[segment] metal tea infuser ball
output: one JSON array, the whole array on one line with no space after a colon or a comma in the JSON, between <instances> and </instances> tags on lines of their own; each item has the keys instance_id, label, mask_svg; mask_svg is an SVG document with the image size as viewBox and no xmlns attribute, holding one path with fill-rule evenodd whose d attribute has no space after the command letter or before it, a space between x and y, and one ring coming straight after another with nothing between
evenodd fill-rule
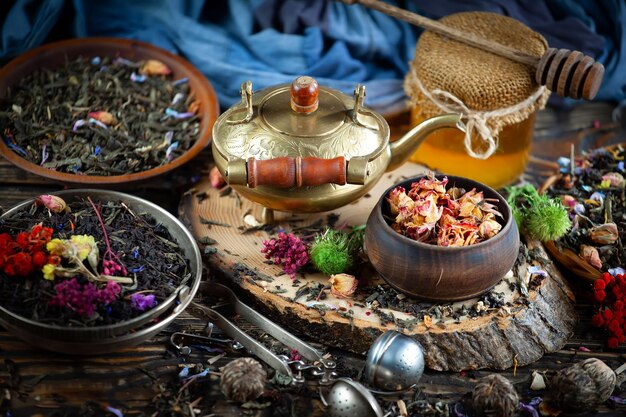
<instances>
[{"instance_id":1,"label":"metal tea infuser ball","mask_svg":"<svg viewBox=\"0 0 626 417\"><path fill-rule=\"evenodd\" d=\"M405 390L415 386L422 376L425 364L423 350L420 344L412 338L396 331L390 330L378 337L371 346L366 359L363 376L368 385L380 389L391 392Z\"/></svg>"},{"instance_id":2,"label":"metal tea infuser ball","mask_svg":"<svg viewBox=\"0 0 626 417\"><path fill-rule=\"evenodd\" d=\"M320 396L325 406L328 407L330 417L383 417L383 410L371 392L363 385L349 378L340 378L334 381L326 398L320 392Z\"/></svg>"}]
</instances>

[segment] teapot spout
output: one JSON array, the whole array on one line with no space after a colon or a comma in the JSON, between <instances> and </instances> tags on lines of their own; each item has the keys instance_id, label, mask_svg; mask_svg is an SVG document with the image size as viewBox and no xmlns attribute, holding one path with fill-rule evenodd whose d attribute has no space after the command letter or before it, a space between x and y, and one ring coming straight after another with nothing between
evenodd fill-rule
<instances>
[{"instance_id":1,"label":"teapot spout","mask_svg":"<svg viewBox=\"0 0 626 417\"><path fill-rule=\"evenodd\" d=\"M465 132L464 126L461 122L462 114L444 114L427 119L422 122L409 131L400 139L390 144L391 156L390 162L386 171L390 171L402 165L421 144L428 135L441 128L455 128Z\"/></svg>"}]
</instances>

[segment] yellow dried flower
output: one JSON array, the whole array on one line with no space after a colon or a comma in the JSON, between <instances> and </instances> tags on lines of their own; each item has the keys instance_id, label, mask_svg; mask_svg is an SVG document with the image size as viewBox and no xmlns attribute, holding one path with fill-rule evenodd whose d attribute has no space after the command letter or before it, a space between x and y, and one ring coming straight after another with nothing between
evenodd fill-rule
<instances>
[{"instance_id":1,"label":"yellow dried flower","mask_svg":"<svg viewBox=\"0 0 626 417\"><path fill-rule=\"evenodd\" d=\"M71 241L76 251L76 255L81 261L86 259L89 254L93 251L96 244L94 237L89 235L74 235L71 237Z\"/></svg>"},{"instance_id":2,"label":"yellow dried flower","mask_svg":"<svg viewBox=\"0 0 626 417\"><path fill-rule=\"evenodd\" d=\"M46 248L49 253L53 255L62 256L66 253L67 250L66 241L56 238L55 238L51 240L46 244Z\"/></svg>"},{"instance_id":3,"label":"yellow dried flower","mask_svg":"<svg viewBox=\"0 0 626 417\"><path fill-rule=\"evenodd\" d=\"M49 280L54 280L55 278L55 274L56 266L53 264L45 264L42 269L44 279Z\"/></svg>"}]
</instances>

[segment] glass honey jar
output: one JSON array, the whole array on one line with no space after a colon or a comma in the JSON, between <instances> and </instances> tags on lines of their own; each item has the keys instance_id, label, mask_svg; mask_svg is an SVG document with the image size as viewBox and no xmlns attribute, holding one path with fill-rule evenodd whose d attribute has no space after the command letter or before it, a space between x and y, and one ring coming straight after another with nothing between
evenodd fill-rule
<instances>
[{"instance_id":1,"label":"glass honey jar","mask_svg":"<svg viewBox=\"0 0 626 417\"><path fill-rule=\"evenodd\" d=\"M452 112L461 113L467 128L466 134L453 129L441 129L428 136L410 159L431 169L447 174L467 177L497 188L513 183L519 178L527 165L532 142L535 113L544 107L551 92L535 83L533 68L429 32L424 32L418 41L413 62L405 80L405 89L410 99L412 124L416 125L429 117ZM445 16L440 22L540 57L548 47L543 37L515 19L487 12L468 12Z\"/></svg>"}]
</instances>

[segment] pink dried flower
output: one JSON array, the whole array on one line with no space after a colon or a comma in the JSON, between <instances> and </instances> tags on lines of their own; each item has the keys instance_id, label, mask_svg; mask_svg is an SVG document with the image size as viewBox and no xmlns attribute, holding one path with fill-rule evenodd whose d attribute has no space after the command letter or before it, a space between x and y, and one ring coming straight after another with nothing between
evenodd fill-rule
<instances>
[{"instance_id":1,"label":"pink dried flower","mask_svg":"<svg viewBox=\"0 0 626 417\"><path fill-rule=\"evenodd\" d=\"M39 196L35 199L35 203L40 206L43 205L52 212L57 213L65 212L69 210L65 201L60 197L53 195L44 194Z\"/></svg>"},{"instance_id":2,"label":"pink dried flower","mask_svg":"<svg viewBox=\"0 0 626 417\"><path fill-rule=\"evenodd\" d=\"M99 290L93 283L89 282L83 285L79 283L75 277L71 279L63 281L55 285L56 294L49 300L49 305L68 309L74 311L81 316L86 317L92 316L95 312L98 304L107 305L114 301L120 293L121 289L118 283L109 280L103 289Z\"/></svg>"},{"instance_id":3,"label":"pink dried flower","mask_svg":"<svg viewBox=\"0 0 626 417\"><path fill-rule=\"evenodd\" d=\"M118 282L108 280L105 287L99 291L98 296L98 301L102 303L103 305L107 305L114 301L117 298L121 291L121 288Z\"/></svg>"},{"instance_id":4,"label":"pink dried flower","mask_svg":"<svg viewBox=\"0 0 626 417\"><path fill-rule=\"evenodd\" d=\"M220 189L224 187L226 184L226 182L224 178L217 167L213 167L210 171L209 178L210 178L211 186L216 189Z\"/></svg>"},{"instance_id":5,"label":"pink dried flower","mask_svg":"<svg viewBox=\"0 0 626 417\"><path fill-rule=\"evenodd\" d=\"M85 317L89 317L93 315L96 309L96 303L99 295L96 287L90 282L82 286L75 277L71 279L63 281L55 285L56 294L49 300L49 305L65 308L75 311L78 314Z\"/></svg>"},{"instance_id":6,"label":"pink dried flower","mask_svg":"<svg viewBox=\"0 0 626 417\"><path fill-rule=\"evenodd\" d=\"M88 117L96 120L108 126L109 125L116 124L117 120L114 115L108 112L104 111L98 111L94 112L90 112L88 113Z\"/></svg>"},{"instance_id":7,"label":"pink dried flower","mask_svg":"<svg viewBox=\"0 0 626 417\"><path fill-rule=\"evenodd\" d=\"M591 265L599 269L602 267L602 262L600 258L598 250L595 247L586 245L581 245L580 250L580 256Z\"/></svg>"},{"instance_id":8,"label":"pink dried flower","mask_svg":"<svg viewBox=\"0 0 626 417\"><path fill-rule=\"evenodd\" d=\"M283 271L289 275L291 279L295 279L295 275L298 269L305 265L309 262L309 258L306 245L302 240L291 233L280 232L277 238L267 241L263 241L263 247L260 251L265 254L265 258L273 260L274 264L282 265Z\"/></svg>"}]
</instances>

